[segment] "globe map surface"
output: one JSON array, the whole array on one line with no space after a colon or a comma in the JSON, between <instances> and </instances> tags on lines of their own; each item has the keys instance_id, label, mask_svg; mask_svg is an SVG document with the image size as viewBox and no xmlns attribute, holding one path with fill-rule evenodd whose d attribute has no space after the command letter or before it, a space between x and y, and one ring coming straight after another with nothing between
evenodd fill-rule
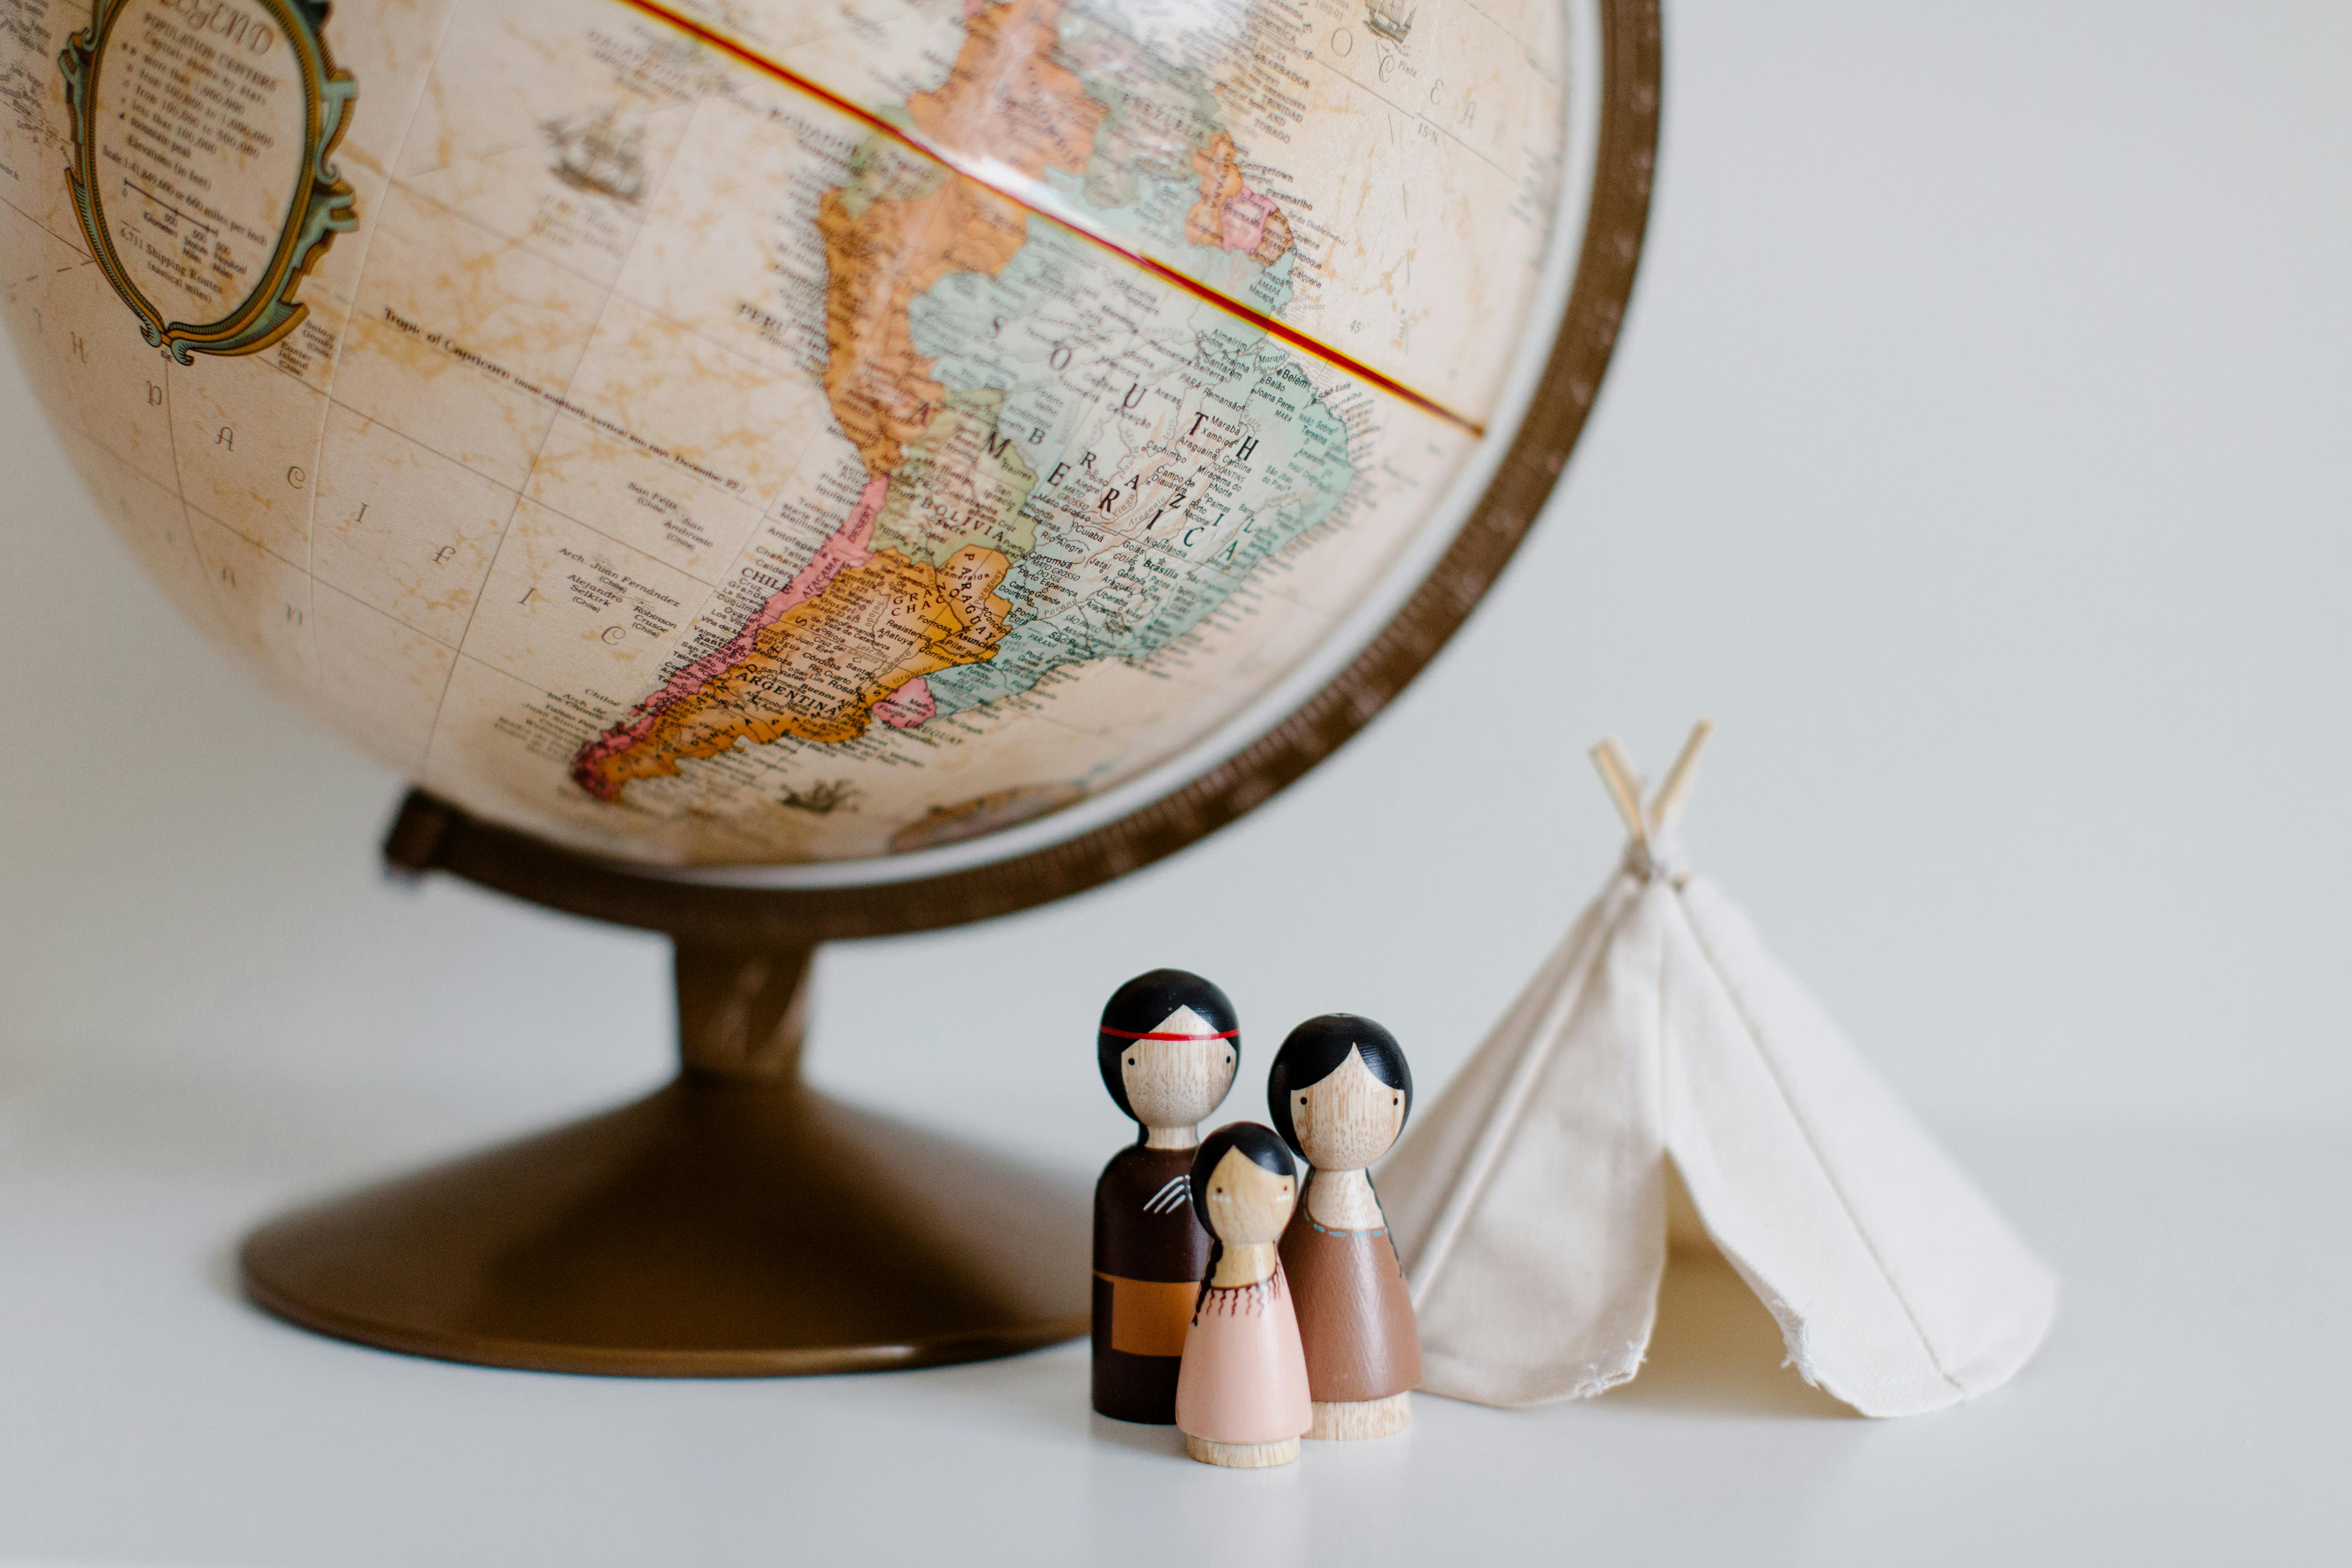
<instances>
[{"instance_id":1,"label":"globe map surface","mask_svg":"<svg viewBox=\"0 0 2352 1568\"><path fill-rule=\"evenodd\" d=\"M1577 10L1556 0L0 0L0 289L13 338L63 443L124 539L179 605L289 699L431 790L480 815L595 853L675 865L862 860L975 838L1097 797L1199 746L1313 657L1433 529L1499 409L1543 300L1569 150Z\"/></svg>"}]
</instances>

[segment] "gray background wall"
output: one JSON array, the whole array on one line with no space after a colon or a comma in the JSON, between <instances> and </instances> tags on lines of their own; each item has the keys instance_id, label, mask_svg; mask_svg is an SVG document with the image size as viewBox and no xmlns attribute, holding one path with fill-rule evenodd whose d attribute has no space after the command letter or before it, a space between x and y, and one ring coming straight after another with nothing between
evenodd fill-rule
<instances>
[{"instance_id":1,"label":"gray background wall","mask_svg":"<svg viewBox=\"0 0 2352 1568\"><path fill-rule=\"evenodd\" d=\"M1401 704L1333 763L1233 831L1112 889L980 930L831 949L822 969L815 1073L841 1089L1085 1168L1121 1134L1089 1063L1092 1016L1118 979L1161 962L1202 969L1236 997L1258 1061L1297 1017L1339 1006L1388 1021L1433 1086L1477 1042L1605 871L1618 837L1583 750L1614 730L1655 770L1701 711L1722 721L1689 821L1690 844L1913 1102L1937 1123L2341 1123L2352 1115L2344 978L2348 941L2347 496L2352 493L2352 10L2326 5L1674 5L1663 169L1642 287L1598 416L1537 539L1466 632ZM64 465L11 362L0 368L5 593L0 602L0 1127L37 1096L92 1085L92 1147L135 1158L141 1126L203 1120L250 1092L292 1107L282 1137L370 1166L615 1097L661 1074L669 1030L664 948L447 886L387 887L373 853L401 783L257 693L136 574Z\"/></svg>"}]
</instances>

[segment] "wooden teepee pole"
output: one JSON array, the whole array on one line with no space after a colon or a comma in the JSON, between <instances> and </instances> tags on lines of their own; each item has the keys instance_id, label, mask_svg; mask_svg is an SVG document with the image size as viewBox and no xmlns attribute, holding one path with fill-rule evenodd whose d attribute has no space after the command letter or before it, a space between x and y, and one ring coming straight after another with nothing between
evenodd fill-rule
<instances>
[{"instance_id":1,"label":"wooden teepee pole","mask_svg":"<svg viewBox=\"0 0 2352 1568\"><path fill-rule=\"evenodd\" d=\"M1591 754L1606 789L1626 826L1630 837L1637 844L1646 843L1648 831L1640 799L1640 781L1618 742L1612 736L1594 747Z\"/></svg>"},{"instance_id":2,"label":"wooden teepee pole","mask_svg":"<svg viewBox=\"0 0 2352 1568\"><path fill-rule=\"evenodd\" d=\"M1696 724L1682 751L1653 800L1647 814L1648 829L1652 837L1662 837L1669 831L1685 805L1695 776L1696 764L1715 727L1713 720L1704 718Z\"/></svg>"}]
</instances>

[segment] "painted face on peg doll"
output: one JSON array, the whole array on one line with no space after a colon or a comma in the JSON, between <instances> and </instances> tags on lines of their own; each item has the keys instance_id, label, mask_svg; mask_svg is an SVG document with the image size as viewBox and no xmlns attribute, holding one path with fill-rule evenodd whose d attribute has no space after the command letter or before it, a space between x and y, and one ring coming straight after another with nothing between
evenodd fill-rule
<instances>
[{"instance_id":1,"label":"painted face on peg doll","mask_svg":"<svg viewBox=\"0 0 2352 1568\"><path fill-rule=\"evenodd\" d=\"M1196 1212L1224 1254L1210 1283L1237 1285L1253 1283L1271 1271L1272 1258L1241 1261L1243 1249L1265 1247L1277 1242L1291 1219L1297 1184L1287 1157L1276 1163L1261 1162L1270 1150L1228 1146L1202 1178L1197 1168L1193 1180Z\"/></svg>"},{"instance_id":2,"label":"painted face on peg doll","mask_svg":"<svg viewBox=\"0 0 2352 1568\"><path fill-rule=\"evenodd\" d=\"M1191 1005L1181 1005L1119 1046L1118 1073L1129 1113L1145 1128L1145 1142L1155 1143L1155 1135L1177 1131L1187 1135L1179 1142L1160 1142L1156 1146L1186 1147L1197 1142L1197 1125L1221 1104L1231 1088L1239 1064L1235 1035L1219 1030Z\"/></svg>"},{"instance_id":3,"label":"painted face on peg doll","mask_svg":"<svg viewBox=\"0 0 2352 1568\"><path fill-rule=\"evenodd\" d=\"M1195 973L1159 969L1130 980L1110 997L1098 1025L1097 1060L1102 1079L1115 1104L1139 1125L1139 1138L1111 1159L1097 1186L1094 1226L1093 1408L1117 1419L1165 1425L1172 1421L1181 1355L1211 1241L1195 1219L1188 1177L1199 1141L1198 1126L1226 1097L1240 1064L1241 1038L1234 1007L1219 988Z\"/></svg>"},{"instance_id":4,"label":"painted face on peg doll","mask_svg":"<svg viewBox=\"0 0 2352 1568\"><path fill-rule=\"evenodd\" d=\"M1406 1117L1406 1089L1376 1075L1359 1047L1351 1045L1338 1067L1309 1086L1288 1089L1291 1139L1310 1165L1318 1170L1351 1171L1365 1169L1386 1153L1400 1135Z\"/></svg>"}]
</instances>

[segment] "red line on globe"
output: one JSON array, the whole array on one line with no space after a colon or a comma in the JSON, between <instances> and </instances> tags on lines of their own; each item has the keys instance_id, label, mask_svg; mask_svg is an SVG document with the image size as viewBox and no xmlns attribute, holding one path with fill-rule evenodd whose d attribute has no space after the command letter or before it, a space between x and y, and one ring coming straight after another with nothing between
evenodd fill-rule
<instances>
[{"instance_id":1,"label":"red line on globe","mask_svg":"<svg viewBox=\"0 0 2352 1568\"><path fill-rule=\"evenodd\" d=\"M940 163L1032 214L1124 258L1173 286L1256 327L1480 438L1483 426L1409 386L1302 332L1148 257L1131 251L1103 236L1034 205L1018 195L962 167L953 156L922 142L899 127L729 37L651 0L617 0L620 4L653 17L824 103L917 153Z\"/></svg>"}]
</instances>

